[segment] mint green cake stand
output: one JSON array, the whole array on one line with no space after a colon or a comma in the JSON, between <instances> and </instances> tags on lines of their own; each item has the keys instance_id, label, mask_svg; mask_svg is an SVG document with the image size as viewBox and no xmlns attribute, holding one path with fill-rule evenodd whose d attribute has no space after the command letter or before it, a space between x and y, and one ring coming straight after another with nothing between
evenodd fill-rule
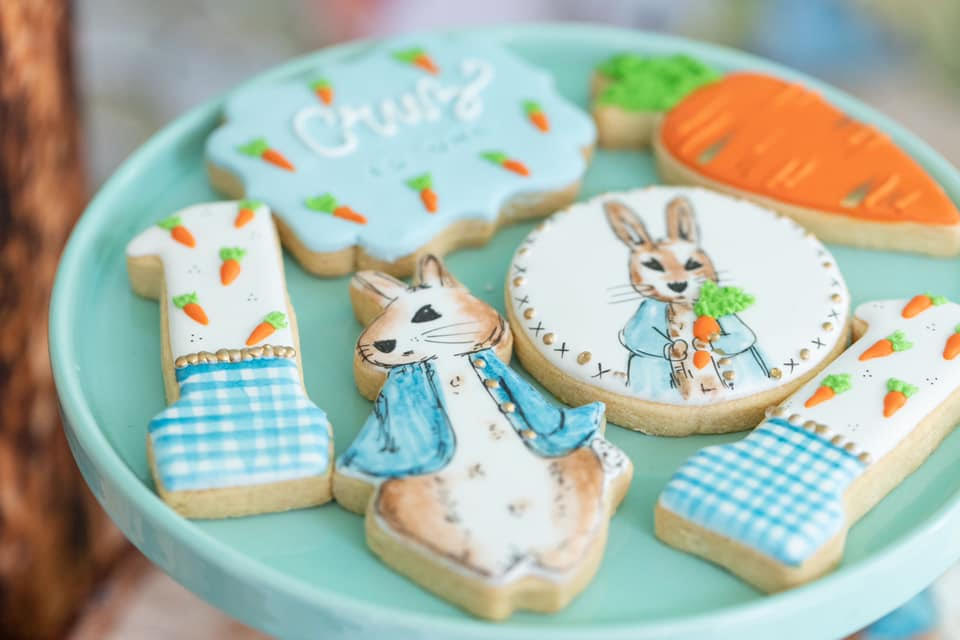
<instances>
[{"instance_id":1,"label":"mint green cake stand","mask_svg":"<svg viewBox=\"0 0 960 640\"><path fill-rule=\"evenodd\" d=\"M715 566L661 545L652 534L652 510L658 493L679 463L701 446L734 440L737 436L660 439L611 427L608 436L631 456L637 469L630 492L612 523L605 559L593 583L565 610L555 615L519 614L497 625L473 619L382 566L365 547L362 520L333 504L296 512L223 521L191 522L173 513L154 495L145 456L145 425L163 406L158 305L130 293L123 252L128 239L160 217L192 203L218 199L205 180L203 141L218 122L222 99L193 109L157 134L125 163L96 196L72 234L56 279L50 318L51 356L69 442L84 477L117 526L155 563L196 594L252 626L284 638L632 638L704 639L837 638L870 622L907 600L960 558L960 434L956 433L914 474L851 530L843 564L832 575L787 593L766 597ZM950 164L895 123L840 92L791 71L741 53L679 39L597 26L531 25L483 31L554 74L560 90L585 107L590 70L607 55L626 50L657 54L687 52L723 69L752 68L800 80L821 91L854 116L883 128L934 175L955 200L960 200L960 176ZM288 258L286 264L291 296L299 318L306 383L310 396L331 415L338 451L349 444L372 406L355 391L351 374L352 346L359 329L347 300L347 279L313 279ZM904 297L926 289L960 299L959 261L832 247L857 303L875 298ZM502 310L502 284L511 252L532 226L527 223L504 230L485 248L456 252L449 266L473 291ZM652 183L657 179L649 153L599 151L589 171L581 197ZM360 49L357 43L322 51L284 65L255 80L275 79Z\"/></svg>"}]
</instances>

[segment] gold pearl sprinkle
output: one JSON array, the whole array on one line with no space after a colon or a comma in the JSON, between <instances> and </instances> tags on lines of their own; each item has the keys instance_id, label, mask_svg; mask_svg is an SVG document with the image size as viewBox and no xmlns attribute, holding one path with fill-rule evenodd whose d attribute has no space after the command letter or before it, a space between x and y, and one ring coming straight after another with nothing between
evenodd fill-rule
<instances>
[{"instance_id":1,"label":"gold pearl sprinkle","mask_svg":"<svg viewBox=\"0 0 960 640\"><path fill-rule=\"evenodd\" d=\"M842 297L839 293L835 293L831 295L831 301L837 303L842 302Z\"/></svg>"},{"instance_id":2,"label":"gold pearl sprinkle","mask_svg":"<svg viewBox=\"0 0 960 640\"><path fill-rule=\"evenodd\" d=\"M872 459L869 453L865 452L863 452L858 456L859 460L866 464L869 464L872 460Z\"/></svg>"},{"instance_id":3,"label":"gold pearl sprinkle","mask_svg":"<svg viewBox=\"0 0 960 640\"><path fill-rule=\"evenodd\" d=\"M187 366L188 362L186 357L182 356L179 356L175 361L175 367L178 368L183 368Z\"/></svg>"},{"instance_id":4,"label":"gold pearl sprinkle","mask_svg":"<svg viewBox=\"0 0 960 640\"><path fill-rule=\"evenodd\" d=\"M805 348L800 351L799 355L802 360L807 360L810 358L811 354L810 350Z\"/></svg>"},{"instance_id":5,"label":"gold pearl sprinkle","mask_svg":"<svg viewBox=\"0 0 960 640\"><path fill-rule=\"evenodd\" d=\"M529 248L527 247L521 247L518 251L518 255L519 255L523 256L528 254L529 252Z\"/></svg>"},{"instance_id":6,"label":"gold pearl sprinkle","mask_svg":"<svg viewBox=\"0 0 960 640\"><path fill-rule=\"evenodd\" d=\"M845 450L852 453L855 450L855 446L853 442L848 442L844 447Z\"/></svg>"},{"instance_id":7,"label":"gold pearl sprinkle","mask_svg":"<svg viewBox=\"0 0 960 640\"><path fill-rule=\"evenodd\" d=\"M526 439L535 439L539 436L534 430L530 429L526 429L521 432L521 436Z\"/></svg>"},{"instance_id":8,"label":"gold pearl sprinkle","mask_svg":"<svg viewBox=\"0 0 960 640\"><path fill-rule=\"evenodd\" d=\"M542 341L547 345L551 345L556 341L556 336L553 332L548 332L542 337Z\"/></svg>"},{"instance_id":9,"label":"gold pearl sprinkle","mask_svg":"<svg viewBox=\"0 0 960 640\"><path fill-rule=\"evenodd\" d=\"M261 358L263 354L263 347L257 346L259 347L253 347L246 350L255 358Z\"/></svg>"},{"instance_id":10,"label":"gold pearl sprinkle","mask_svg":"<svg viewBox=\"0 0 960 640\"><path fill-rule=\"evenodd\" d=\"M497 380L493 379L487 379L483 382L487 388L495 389L500 387L500 383Z\"/></svg>"},{"instance_id":11,"label":"gold pearl sprinkle","mask_svg":"<svg viewBox=\"0 0 960 640\"><path fill-rule=\"evenodd\" d=\"M231 362L239 362L242 358L242 354L241 350L237 349L233 349L229 351L228 356Z\"/></svg>"},{"instance_id":12,"label":"gold pearl sprinkle","mask_svg":"<svg viewBox=\"0 0 960 640\"><path fill-rule=\"evenodd\" d=\"M773 417L775 407L773 406L769 406L765 408L764 414L766 418L769 418Z\"/></svg>"},{"instance_id":13,"label":"gold pearl sprinkle","mask_svg":"<svg viewBox=\"0 0 960 640\"><path fill-rule=\"evenodd\" d=\"M789 423L798 425L800 424L802 420L802 416L798 414L791 414L788 419Z\"/></svg>"},{"instance_id":14,"label":"gold pearl sprinkle","mask_svg":"<svg viewBox=\"0 0 960 640\"><path fill-rule=\"evenodd\" d=\"M513 413L516 409L516 405L512 402L505 402L500 405L501 411L505 413Z\"/></svg>"},{"instance_id":15,"label":"gold pearl sprinkle","mask_svg":"<svg viewBox=\"0 0 960 640\"><path fill-rule=\"evenodd\" d=\"M521 287L525 285L526 283L526 279L522 276L518 276L513 279L513 285L516 287Z\"/></svg>"},{"instance_id":16,"label":"gold pearl sprinkle","mask_svg":"<svg viewBox=\"0 0 960 640\"><path fill-rule=\"evenodd\" d=\"M529 319L527 320L531 319L535 317L536 313L535 309L531 307L526 309L523 314L524 318Z\"/></svg>"},{"instance_id":17,"label":"gold pearl sprinkle","mask_svg":"<svg viewBox=\"0 0 960 640\"><path fill-rule=\"evenodd\" d=\"M226 349L219 349L216 353L217 358L221 362L225 362L229 361L230 357L230 352Z\"/></svg>"},{"instance_id":18,"label":"gold pearl sprinkle","mask_svg":"<svg viewBox=\"0 0 960 640\"><path fill-rule=\"evenodd\" d=\"M265 358L269 358L274 357L274 350L272 346L270 345L264 345L263 350L263 355Z\"/></svg>"},{"instance_id":19,"label":"gold pearl sprinkle","mask_svg":"<svg viewBox=\"0 0 960 640\"><path fill-rule=\"evenodd\" d=\"M782 418L786 415L786 411L785 407L777 406L772 411L773 416Z\"/></svg>"},{"instance_id":20,"label":"gold pearl sprinkle","mask_svg":"<svg viewBox=\"0 0 960 640\"><path fill-rule=\"evenodd\" d=\"M843 436L837 435L830 439L832 443L839 446L844 440Z\"/></svg>"},{"instance_id":21,"label":"gold pearl sprinkle","mask_svg":"<svg viewBox=\"0 0 960 640\"><path fill-rule=\"evenodd\" d=\"M198 363L199 359L198 354L194 353L193 354L189 354L186 358L187 358L187 362L192 365Z\"/></svg>"},{"instance_id":22,"label":"gold pearl sprinkle","mask_svg":"<svg viewBox=\"0 0 960 640\"><path fill-rule=\"evenodd\" d=\"M479 368L485 368L486 364L485 360L481 359L477 359L474 361L476 366Z\"/></svg>"},{"instance_id":23,"label":"gold pearl sprinkle","mask_svg":"<svg viewBox=\"0 0 960 640\"><path fill-rule=\"evenodd\" d=\"M577 359L578 364L584 365L590 361L592 356L589 351L584 351L578 354Z\"/></svg>"},{"instance_id":24,"label":"gold pearl sprinkle","mask_svg":"<svg viewBox=\"0 0 960 640\"><path fill-rule=\"evenodd\" d=\"M805 422L804 422L802 426L806 429L810 430L814 430L816 428L817 424L815 421L809 420Z\"/></svg>"},{"instance_id":25,"label":"gold pearl sprinkle","mask_svg":"<svg viewBox=\"0 0 960 640\"><path fill-rule=\"evenodd\" d=\"M719 359L717 364L722 367L731 365L732 362L730 358L723 358Z\"/></svg>"},{"instance_id":26,"label":"gold pearl sprinkle","mask_svg":"<svg viewBox=\"0 0 960 640\"><path fill-rule=\"evenodd\" d=\"M830 322L825 322L822 324L822 328L826 331L832 331L834 327L832 323Z\"/></svg>"},{"instance_id":27,"label":"gold pearl sprinkle","mask_svg":"<svg viewBox=\"0 0 960 640\"><path fill-rule=\"evenodd\" d=\"M724 371L722 375L725 380L730 381L734 380L735 376L735 372L732 370L726 370L728 371Z\"/></svg>"},{"instance_id":28,"label":"gold pearl sprinkle","mask_svg":"<svg viewBox=\"0 0 960 640\"><path fill-rule=\"evenodd\" d=\"M817 424L815 428L816 433L821 434L825 434L828 430L827 426L823 424Z\"/></svg>"},{"instance_id":29,"label":"gold pearl sprinkle","mask_svg":"<svg viewBox=\"0 0 960 640\"><path fill-rule=\"evenodd\" d=\"M782 376L782 371L778 368L772 368L769 372L771 378L776 379L780 379Z\"/></svg>"},{"instance_id":30,"label":"gold pearl sprinkle","mask_svg":"<svg viewBox=\"0 0 960 640\"><path fill-rule=\"evenodd\" d=\"M823 267L828 269L832 267L834 265L830 262L828 261L824 261L826 262L823 262Z\"/></svg>"}]
</instances>

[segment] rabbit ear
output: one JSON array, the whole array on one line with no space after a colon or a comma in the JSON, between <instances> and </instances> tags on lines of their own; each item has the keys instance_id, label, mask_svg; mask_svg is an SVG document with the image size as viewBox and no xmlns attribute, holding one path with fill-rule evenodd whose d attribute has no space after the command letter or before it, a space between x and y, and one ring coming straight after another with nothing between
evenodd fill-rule
<instances>
[{"instance_id":1,"label":"rabbit ear","mask_svg":"<svg viewBox=\"0 0 960 640\"><path fill-rule=\"evenodd\" d=\"M362 324L366 325L383 309L404 293L409 288L405 283L385 273L376 271L359 271L352 277L350 284L350 296L354 309L355 315Z\"/></svg>"},{"instance_id":2,"label":"rabbit ear","mask_svg":"<svg viewBox=\"0 0 960 640\"><path fill-rule=\"evenodd\" d=\"M415 276L415 281L418 285L425 286L450 287L458 287L462 285L449 273L441 259L433 254L427 254L422 257L418 263Z\"/></svg>"},{"instance_id":3,"label":"rabbit ear","mask_svg":"<svg viewBox=\"0 0 960 640\"><path fill-rule=\"evenodd\" d=\"M626 205L619 201L611 200L604 203L604 209L608 221L615 235L625 244L629 247L647 246L651 248L654 244L642 220Z\"/></svg>"},{"instance_id":4,"label":"rabbit ear","mask_svg":"<svg viewBox=\"0 0 960 640\"><path fill-rule=\"evenodd\" d=\"M673 199L667 204L666 213L666 222L668 237L672 240L683 240L699 245L699 231L693 207L686 197L680 196Z\"/></svg>"}]
</instances>

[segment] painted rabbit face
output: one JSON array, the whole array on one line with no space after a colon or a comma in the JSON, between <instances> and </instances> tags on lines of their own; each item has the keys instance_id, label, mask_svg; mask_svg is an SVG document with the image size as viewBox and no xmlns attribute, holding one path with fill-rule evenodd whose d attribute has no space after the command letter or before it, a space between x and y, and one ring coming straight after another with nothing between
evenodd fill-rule
<instances>
[{"instance_id":1,"label":"painted rabbit face","mask_svg":"<svg viewBox=\"0 0 960 640\"><path fill-rule=\"evenodd\" d=\"M669 303L691 304L696 301L703 283L707 280L717 281L717 277L712 261L700 245L699 231L692 206L685 197L676 197L668 203L666 212L667 238L656 242L650 236L642 220L626 205L617 201L606 201L604 207L609 224L616 235L630 250L629 264L630 282L635 290L646 297Z\"/></svg>"},{"instance_id":2,"label":"painted rabbit face","mask_svg":"<svg viewBox=\"0 0 960 640\"><path fill-rule=\"evenodd\" d=\"M496 310L474 297L449 274L439 259L429 254L419 262L414 286L410 286L384 273L367 271L356 273L351 284L353 294L371 296L383 310L358 337L357 352L369 363L386 368L443 357L470 353L495 346L505 333L506 324Z\"/></svg>"}]
</instances>

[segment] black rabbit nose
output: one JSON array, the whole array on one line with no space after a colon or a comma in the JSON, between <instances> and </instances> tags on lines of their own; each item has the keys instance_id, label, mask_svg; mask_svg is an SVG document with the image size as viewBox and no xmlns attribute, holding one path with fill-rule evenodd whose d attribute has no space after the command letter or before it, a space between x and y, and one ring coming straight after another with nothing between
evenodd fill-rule
<instances>
[{"instance_id":1,"label":"black rabbit nose","mask_svg":"<svg viewBox=\"0 0 960 640\"><path fill-rule=\"evenodd\" d=\"M674 282L668 283L668 287L675 292L679 293L684 291L688 287L688 282L684 281L679 282Z\"/></svg>"},{"instance_id":2,"label":"black rabbit nose","mask_svg":"<svg viewBox=\"0 0 960 640\"><path fill-rule=\"evenodd\" d=\"M391 339L389 340L384 340L376 341L372 344L377 350L383 353L391 353L395 349L396 345L396 340Z\"/></svg>"}]
</instances>

